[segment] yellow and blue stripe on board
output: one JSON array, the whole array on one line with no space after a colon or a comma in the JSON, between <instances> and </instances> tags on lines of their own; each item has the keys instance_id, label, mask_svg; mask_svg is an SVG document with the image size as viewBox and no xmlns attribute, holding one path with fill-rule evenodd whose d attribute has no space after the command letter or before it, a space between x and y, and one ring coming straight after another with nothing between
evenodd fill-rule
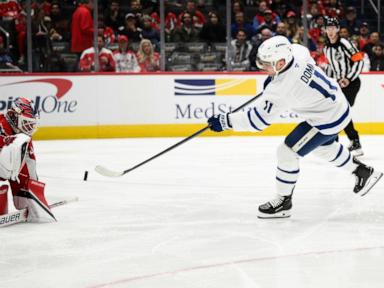
<instances>
[{"instance_id":1,"label":"yellow and blue stripe on board","mask_svg":"<svg viewBox=\"0 0 384 288\"><path fill-rule=\"evenodd\" d=\"M256 79L239 79L234 78L230 79L174 79L175 91L175 96L252 96L256 95L257 86Z\"/></svg>"}]
</instances>

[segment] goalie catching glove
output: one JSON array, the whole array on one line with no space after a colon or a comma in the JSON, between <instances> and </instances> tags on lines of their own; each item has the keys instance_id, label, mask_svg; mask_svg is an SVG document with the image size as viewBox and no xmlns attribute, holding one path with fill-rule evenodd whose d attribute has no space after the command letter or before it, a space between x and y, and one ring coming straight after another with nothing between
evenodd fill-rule
<instances>
[{"instance_id":1,"label":"goalie catching glove","mask_svg":"<svg viewBox=\"0 0 384 288\"><path fill-rule=\"evenodd\" d=\"M232 128L231 121L230 123L229 114L231 113L225 113L227 114L223 114L215 115L209 118L207 122L208 122L209 128L213 131L217 132L221 132L225 130L231 130Z\"/></svg>"}]
</instances>

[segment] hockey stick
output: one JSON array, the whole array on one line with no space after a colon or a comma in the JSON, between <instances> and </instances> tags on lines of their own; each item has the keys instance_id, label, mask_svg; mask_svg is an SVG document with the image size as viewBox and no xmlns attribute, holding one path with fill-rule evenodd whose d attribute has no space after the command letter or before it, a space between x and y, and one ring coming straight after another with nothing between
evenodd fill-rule
<instances>
[{"instance_id":1,"label":"hockey stick","mask_svg":"<svg viewBox=\"0 0 384 288\"><path fill-rule=\"evenodd\" d=\"M0 228L16 224L18 223L27 222L28 211L28 207L23 209L19 210L0 216ZM69 203L78 201L77 197L69 199L60 201L52 203L48 206L51 208L55 208Z\"/></svg>"},{"instance_id":2,"label":"hockey stick","mask_svg":"<svg viewBox=\"0 0 384 288\"><path fill-rule=\"evenodd\" d=\"M124 175L149 162L154 159L164 154L197 136L201 134L210 128L209 124L207 126L198 131L173 145L157 154L142 162L136 165L129 169L119 172L121 171L114 171L100 165L95 166L95 171L104 176L111 177L119 177ZM235 109L230 113L232 113L237 112L242 109L262 95L262 92Z\"/></svg>"}]
</instances>

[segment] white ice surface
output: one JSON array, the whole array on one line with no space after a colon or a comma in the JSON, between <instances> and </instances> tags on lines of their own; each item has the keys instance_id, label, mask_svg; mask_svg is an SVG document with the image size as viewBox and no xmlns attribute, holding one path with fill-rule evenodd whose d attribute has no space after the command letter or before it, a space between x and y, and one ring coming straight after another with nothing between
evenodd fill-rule
<instances>
[{"instance_id":1,"label":"white ice surface","mask_svg":"<svg viewBox=\"0 0 384 288\"><path fill-rule=\"evenodd\" d=\"M50 224L19 224L0 230L0 288L78 288L123 287L146 288L193 288L352 287L384 287L384 181L379 182L369 194L362 198L353 194L354 177L315 158L307 157L301 161L301 173L294 196L293 216L289 219L261 220L256 217L258 205L274 197L275 150L283 137L232 137L228 138L196 138L187 143L120 178L106 178L96 174L92 169L98 163L117 170L128 169L179 141L177 138L62 141L35 141L40 180L47 183L46 195L49 202L78 196L80 201L53 209L59 222ZM362 143L366 155L362 160L384 172L384 136L362 136ZM89 170L88 182L82 181L84 170Z\"/></svg>"}]
</instances>

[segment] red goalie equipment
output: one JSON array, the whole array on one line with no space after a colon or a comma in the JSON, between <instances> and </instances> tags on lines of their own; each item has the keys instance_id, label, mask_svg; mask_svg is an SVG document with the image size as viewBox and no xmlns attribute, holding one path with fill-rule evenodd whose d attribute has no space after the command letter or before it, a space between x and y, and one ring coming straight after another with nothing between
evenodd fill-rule
<instances>
[{"instance_id":1,"label":"red goalie equipment","mask_svg":"<svg viewBox=\"0 0 384 288\"><path fill-rule=\"evenodd\" d=\"M7 193L8 191L8 187L7 185L4 185L0 186L0 215L3 215L8 213L8 197Z\"/></svg>"},{"instance_id":2,"label":"red goalie equipment","mask_svg":"<svg viewBox=\"0 0 384 288\"><path fill-rule=\"evenodd\" d=\"M41 182L33 180L28 180L28 185L26 190L22 189L15 195L14 200L15 207L18 209L28 208L28 222L49 222L53 220L56 221L56 219L50 209L48 203L45 198L44 192L45 184Z\"/></svg>"},{"instance_id":3,"label":"red goalie equipment","mask_svg":"<svg viewBox=\"0 0 384 288\"><path fill-rule=\"evenodd\" d=\"M23 133L29 136L32 136L36 129L37 123L39 116L38 112L33 110L32 103L29 99L21 97L17 99L12 103L12 107L7 111L6 116L7 121L8 121L15 133Z\"/></svg>"}]
</instances>

